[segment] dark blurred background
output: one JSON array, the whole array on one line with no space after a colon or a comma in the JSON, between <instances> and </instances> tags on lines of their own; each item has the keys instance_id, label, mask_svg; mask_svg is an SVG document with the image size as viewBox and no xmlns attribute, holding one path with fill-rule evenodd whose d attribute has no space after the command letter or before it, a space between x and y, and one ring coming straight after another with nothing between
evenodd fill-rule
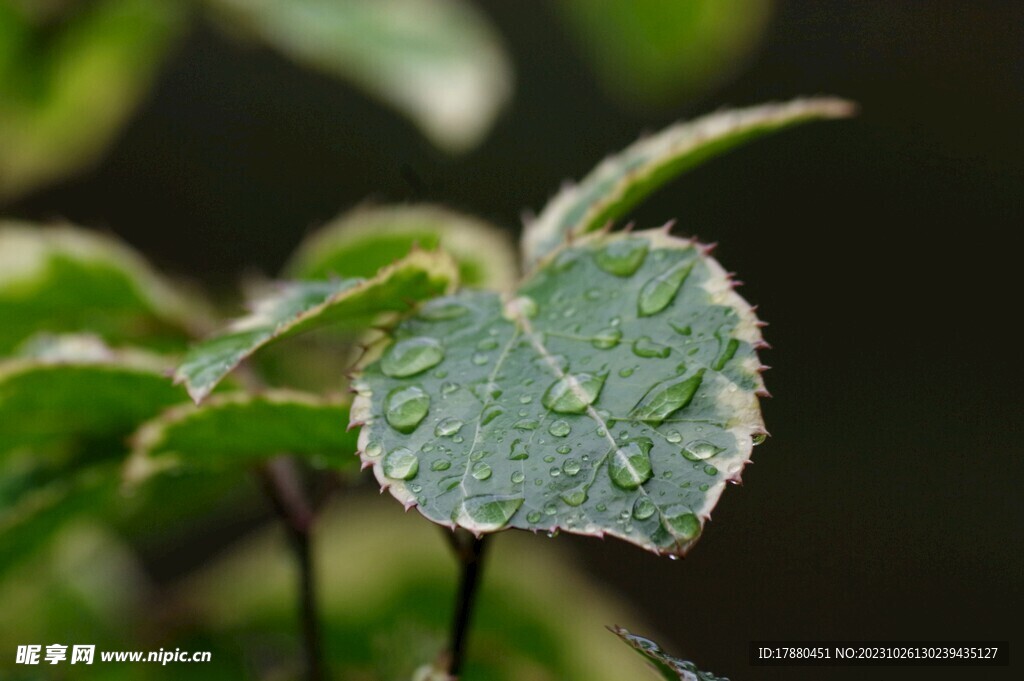
<instances>
[{"instance_id":1,"label":"dark blurred background","mask_svg":"<svg viewBox=\"0 0 1024 681\"><path fill-rule=\"evenodd\" d=\"M1021 189L1024 178L1024 3L1005 1L780 1L761 49L728 83L670 110L627 105L606 96L548 2L481 2L502 34L518 71L515 98L484 145L465 156L451 158L435 150L402 118L337 80L293 65L269 51L233 43L206 26L192 31L162 72L154 92L97 168L6 207L7 215L36 219L62 218L115 232L165 268L227 292L246 272L274 273L304 234L359 202L433 201L476 213L518 233L523 209L539 209L563 180L581 176L604 155L669 122L719 108L807 94L837 94L860 102L862 114L851 122L817 124L772 138L718 160L667 187L635 213L643 227L678 218L677 231L720 243L716 256L747 283L742 292L771 324L766 419L773 437L758 450L741 487L727 490L699 547L683 562L655 558L620 542L562 537L589 571L648 615L670 649L697 657L702 666L743 681L864 678L863 669L749 668L746 643L753 639L1009 639L1016 644L1024 574L1022 406L1019 340ZM1013 670L872 669L871 678L1011 678Z\"/></svg>"}]
</instances>

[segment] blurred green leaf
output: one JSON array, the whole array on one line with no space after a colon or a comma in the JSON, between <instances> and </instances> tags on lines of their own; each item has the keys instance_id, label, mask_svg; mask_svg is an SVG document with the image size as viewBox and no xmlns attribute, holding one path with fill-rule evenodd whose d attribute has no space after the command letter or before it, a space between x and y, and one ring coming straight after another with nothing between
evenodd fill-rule
<instances>
[{"instance_id":1,"label":"blurred green leaf","mask_svg":"<svg viewBox=\"0 0 1024 681\"><path fill-rule=\"evenodd\" d=\"M299 279L319 279L331 277L367 277L391 262L405 256L416 246L427 249L441 248L453 256L459 267L460 283L464 286L506 290L515 283L518 268L514 246L505 232L481 220L460 214L445 208L429 205L411 205L361 208L341 217L306 239L299 247L285 270L288 277Z\"/></svg>"},{"instance_id":2,"label":"blurred green leaf","mask_svg":"<svg viewBox=\"0 0 1024 681\"><path fill-rule=\"evenodd\" d=\"M277 390L254 395L243 393L225 393L211 397L202 406L182 405L170 409L143 425L133 438L132 452L126 466L125 475L130 482L137 482L159 471L180 466L192 469L216 470L286 454L311 459L316 465L351 470L359 466L355 453L355 434L347 431L348 405L344 400L289 391Z\"/></svg>"},{"instance_id":3,"label":"blurred green leaf","mask_svg":"<svg viewBox=\"0 0 1024 681\"><path fill-rule=\"evenodd\" d=\"M854 104L834 98L812 98L720 112L671 126L652 136L641 139L620 152L605 159L577 184L567 186L548 202L541 214L527 224L522 237L523 258L528 267L569 239L598 229L619 218L654 191L677 176L724 152L769 133L812 120L846 117L854 112Z\"/></svg>"},{"instance_id":4,"label":"blurred green leaf","mask_svg":"<svg viewBox=\"0 0 1024 681\"><path fill-rule=\"evenodd\" d=\"M410 118L435 144L452 151L462 151L475 145L490 127L511 92L512 70L497 36L485 18L471 3L460 0L205 0L234 29L245 30L298 61L350 80Z\"/></svg>"},{"instance_id":5,"label":"blurred green leaf","mask_svg":"<svg viewBox=\"0 0 1024 681\"><path fill-rule=\"evenodd\" d=\"M752 308L734 292L726 272L699 244L654 230L629 234L593 235L543 261L507 301L492 293L465 293L435 300L397 326L381 358L362 369L353 386L358 393L352 408L353 424L364 424L358 445L364 461L396 499L441 525L458 525L478 534L511 528L621 538L653 552L682 555L695 543L728 481L737 481L763 426L757 395L764 391L756 350L762 339Z\"/></svg>"},{"instance_id":6,"label":"blurred green leaf","mask_svg":"<svg viewBox=\"0 0 1024 681\"><path fill-rule=\"evenodd\" d=\"M601 0L567 0L555 4L592 64L603 87L625 105L664 105L694 97L731 77L755 51L762 41L772 12L773 0Z\"/></svg>"},{"instance_id":7,"label":"blurred green leaf","mask_svg":"<svg viewBox=\"0 0 1024 681\"><path fill-rule=\"evenodd\" d=\"M387 266L370 279L351 279L323 282L296 282L283 284L278 293L257 303L253 312L232 324L226 332L195 345L186 355L175 374L176 383L184 383L194 400L201 401L223 378L257 350L279 339L331 325L355 331L364 330L384 313L404 312L413 304L440 294L454 287L458 277L455 263L445 253L417 250L401 260Z\"/></svg>"},{"instance_id":8,"label":"blurred green leaf","mask_svg":"<svg viewBox=\"0 0 1024 681\"><path fill-rule=\"evenodd\" d=\"M146 93L182 22L188 3L163 0L100 0L74 3L56 17L35 15L26 9L31 4L0 0L0 200L11 198L82 168L96 160Z\"/></svg>"},{"instance_id":9,"label":"blurred green leaf","mask_svg":"<svg viewBox=\"0 0 1024 681\"><path fill-rule=\"evenodd\" d=\"M647 660L656 671L667 681L730 681L724 677L718 677L708 672L702 672L691 662L677 658L668 654L656 643L649 639L632 634L628 630L617 626L608 628Z\"/></svg>"},{"instance_id":10,"label":"blurred green leaf","mask_svg":"<svg viewBox=\"0 0 1024 681\"><path fill-rule=\"evenodd\" d=\"M71 521L100 514L116 493L118 479L116 467L111 464L93 466L71 471L34 471L32 476L12 480L9 462L5 461L0 474L0 544L5 548L0 554L0 575L48 544L55 534ZM50 478L45 484L40 484L36 478Z\"/></svg>"},{"instance_id":11,"label":"blurred green leaf","mask_svg":"<svg viewBox=\"0 0 1024 681\"><path fill-rule=\"evenodd\" d=\"M202 328L207 321L202 308L185 299L151 269L139 255L112 238L70 227L42 228L31 224L0 221L0 321L0 356L10 353L19 343L39 332L57 333L86 331L98 334L113 342L130 341L163 346L183 346L189 332Z\"/></svg>"},{"instance_id":12,"label":"blurred green leaf","mask_svg":"<svg viewBox=\"0 0 1024 681\"><path fill-rule=\"evenodd\" d=\"M373 493L354 496L330 510L318 523L317 561L321 590L325 650L331 677L351 681L410 681L415 671L438 656L445 646L455 594L457 566L438 535L423 531L422 521L410 515L394 514L386 501ZM583 578L570 556L537 537L504 535L489 550L486 579L481 586L465 672L464 681L619 681L636 677L639 664L626 647L608 645L602 623L628 617L621 603ZM181 586L181 611L202 622L208 638L224 651L221 664L233 659L241 669L260 662L267 678L291 678L298 674L294 635L294 566L276 531L249 540Z\"/></svg>"},{"instance_id":13,"label":"blurred green leaf","mask_svg":"<svg viewBox=\"0 0 1024 681\"><path fill-rule=\"evenodd\" d=\"M96 449L94 456L121 456L125 451L122 439L143 422L164 408L182 401L182 393L165 377L170 363L153 355L136 350L112 350L93 337L76 336L59 338L33 348L32 353L0 362L0 455L18 450L73 452Z\"/></svg>"}]
</instances>

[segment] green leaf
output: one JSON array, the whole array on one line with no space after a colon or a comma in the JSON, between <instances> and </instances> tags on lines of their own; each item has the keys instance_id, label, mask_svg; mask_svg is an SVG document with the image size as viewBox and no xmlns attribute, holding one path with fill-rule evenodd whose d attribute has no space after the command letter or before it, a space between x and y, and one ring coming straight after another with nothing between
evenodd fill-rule
<instances>
[{"instance_id":1,"label":"green leaf","mask_svg":"<svg viewBox=\"0 0 1024 681\"><path fill-rule=\"evenodd\" d=\"M0 575L44 546L70 521L102 511L116 493L117 473L110 464L94 466L57 476L45 484L26 486L13 490L6 473L0 477L0 541L5 550L0 553Z\"/></svg>"},{"instance_id":2,"label":"green leaf","mask_svg":"<svg viewBox=\"0 0 1024 681\"><path fill-rule=\"evenodd\" d=\"M689 122L678 123L652 136L644 138L605 160L590 172L580 183L566 187L550 201L541 213L526 226L522 241L525 264L531 265L569 239L600 229L611 221L618 219L647 196L673 178L730 149L786 127L813 120L845 117L853 113L854 107L850 102L832 98L811 98L715 113Z\"/></svg>"},{"instance_id":3,"label":"green leaf","mask_svg":"<svg viewBox=\"0 0 1024 681\"><path fill-rule=\"evenodd\" d=\"M372 276L378 269L406 255L416 246L428 249L442 248L458 262L460 283L465 286L506 290L514 284L518 274L518 265L513 245L506 232L482 221L441 207L428 205L361 208L341 217L303 242L286 269L287 276L298 279L320 279L330 277Z\"/></svg>"},{"instance_id":4,"label":"green leaf","mask_svg":"<svg viewBox=\"0 0 1024 681\"><path fill-rule=\"evenodd\" d=\"M183 345L187 334L205 324L205 314L202 309L187 301L151 269L139 255L114 239L71 227L43 228L31 224L0 221L0 333L0 355L6 354L27 338L41 331L56 333L87 331L99 334L114 342L129 341L150 343L158 346Z\"/></svg>"},{"instance_id":5,"label":"green leaf","mask_svg":"<svg viewBox=\"0 0 1024 681\"><path fill-rule=\"evenodd\" d=\"M568 0L556 4L592 64L601 83L610 94L635 109L639 105L665 105L696 96L731 77L761 43L772 12L773 0L689 0L667 3L662 0L608 0L598 3L587 0Z\"/></svg>"},{"instance_id":6,"label":"green leaf","mask_svg":"<svg viewBox=\"0 0 1024 681\"><path fill-rule=\"evenodd\" d=\"M457 280L456 266L445 253L416 250L405 258L384 268L371 279L350 279L322 282L297 282L284 284L278 294L258 302L252 314L238 320L225 332L196 345L188 352L175 374L175 383L184 383L193 399L199 403L229 373L248 357L271 342L317 328L333 325L350 330L363 330L385 313L405 312L412 304L451 289Z\"/></svg>"},{"instance_id":7,"label":"green leaf","mask_svg":"<svg viewBox=\"0 0 1024 681\"><path fill-rule=\"evenodd\" d=\"M410 118L437 146L458 152L474 146L487 131L511 93L511 68L495 31L471 3L460 0L207 0L229 23L230 28L246 30L296 60L351 81Z\"/></svg>"},{"instance_id":8,"label":"green leaf","mask_svg":"<svg viewBox=\"0 0 1024 681\"><path fill-rule=\"evenodd\" d=\"M166 469L184 466L194 469L216 470L286 454L310 458L319 465L330 465L336 468L355 468L356 435L345 430L349 415L348 404L343 400L290 391L276 390L254 395L243 393L227 393L213 396L201 406L179 405L144 424L133 438L132 452L126 466L125 477L134 483Z\"/></svg>"},{"instance_id":9,"label":"green leaf","mask_svg":"<svg viewBox=\"0 0 1024 681\"><path fill-rule=\"evenodd\" d=\"M353 424L364 424L359 441L363 461L372 463L377 479L398 499L439 524L462 526L478 534L512 527L537 531L616 536L658 553L682 554L694 543L726 483L738 480L755 440L764 433L757 397L763 389L756 349L762 343L758 323L749 305L735 293L725 272L698 244L653 230L634 234L594 235L547 258L521 285L514 299L491 293L464 293L432 301L394 330L394 342L360 373L352 412Z\"/></svg>"},{"instance_id":10,"label":"green leaf","mask_svg":"<svg viewBox=\"0 0 1024 681\"><path fill-rule=\"evenodd\" d=\"M663 651L659 645L652 640L632 634L627 630L621 627L616 626L608 628L647 660L656 671L667 681L730 681L724 677L718 677L708 672L702 672L691 662L674 657Z\"/></svg>"},{"instance_id":11,"label":"green leaf","mask_svg":"<svg viewBox=\"0 0 1024 681\"><path fill-rule=\"evenodd\" d=\"M39 452L97 450L92 456L120 456L124 451L121 440L139 424L164 408L181 401L181 394L165 376L170 366L158 357L139 351L110 349L94 337L66 337L33 346L30 354L0 362L0 455L22 449Z\"/></svg>"},{"instance_id":12,"label":"green leaf","mask_svg":"<svg viewBox=\"0 0 1024 681\"><path fill-rule=\"evenodd\" d=\"M143 98L172 42L182 26L186 4L161 0L101 0L77 4L63 16L46 21L47 17L36 17L8 2L0 3L0 150L0 200L9 199L82 168L96 160Z\"/></svg>"}]
</instances>

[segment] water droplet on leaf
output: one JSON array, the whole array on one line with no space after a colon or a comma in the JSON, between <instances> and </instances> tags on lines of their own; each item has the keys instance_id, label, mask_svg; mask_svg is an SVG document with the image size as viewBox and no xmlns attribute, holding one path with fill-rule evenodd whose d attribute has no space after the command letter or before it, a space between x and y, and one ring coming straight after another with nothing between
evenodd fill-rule
<instances>
[{"instance_id":1,"label":"water droplet on leaf","mask_svg":"<svg viewBox=\"0 0 1024 681\"><path fill-rule=\"evenodd\" d=\"M413 432L427 414L430 404L430 397L423 389L417 386L398 387L389 392L385 400L385 417L388 423L396 430L403 433Z\"/></svg>"},{"instance_id":2,"label":"water droplet on leaf","mask_svg":"<svg viewBox=\"0 0 1024 681\"><path fill-rule=\"evenodd\" d=\"M384 458L383 463L383 471L386 476L390 478L402 480L408 480L413 478L417 475L419 466L418 459L412 451L404 447L400 447L390 451Z\"/></svg>"},{"instance_id":3,"label":"water droplet on leaf","mask_svg":"<svg viewBox=\"0 0 1024 681\"><path fill-rule=\"evenodd\" d=\"M639 269L646 257L649 247L648 239L627 237L613 241L603 248L595 253L594 260L601 269L611 274L622 277L627 277L632 275Z\"/></svg>"}]
</instances>

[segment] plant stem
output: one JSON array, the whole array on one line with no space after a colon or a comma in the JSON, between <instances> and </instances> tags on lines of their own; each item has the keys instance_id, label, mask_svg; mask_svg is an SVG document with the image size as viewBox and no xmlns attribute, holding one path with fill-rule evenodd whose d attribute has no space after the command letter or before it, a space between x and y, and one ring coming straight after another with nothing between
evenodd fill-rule
<instances>
[{"instance_id":1,"label":"plant stem","mask_svg":"<svg viewBox=\"0 0 1024 681\"><path fill-rule=\"evenodd\" d=\"M306 678L310 681L321 681L325 678L321 644L320 625L317 607L315 574L311 542L311 531L315 515L306 499L294 462L286 457L280 457L266 463L260 470L266 493L287 531L290 544L298 565L300 598L299 611L306 668Z\"/></svg>"},{"instance_id":2,"label":"plant stem","mask_svg":"<svg viewBox=\"0 0 1024 681\"><path fill-rule=\"evenodd\" d=\"M458 529L454 533L444 530L461 565L461 579L452 626L449 650L449 659L448 672L451 677L457 679L461 671L465 655L468 635L483 561L486 536L476 537L464 530Z\"/></svg>"}]
</instances>

